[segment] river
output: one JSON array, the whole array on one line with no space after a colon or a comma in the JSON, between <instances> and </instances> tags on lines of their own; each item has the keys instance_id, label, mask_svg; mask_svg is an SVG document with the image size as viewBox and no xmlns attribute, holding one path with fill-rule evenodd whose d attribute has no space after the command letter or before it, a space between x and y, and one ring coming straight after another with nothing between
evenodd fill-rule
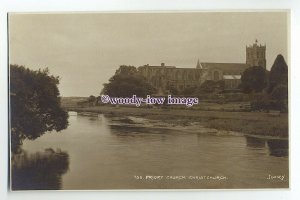
<instances>
[{"instance_id":1,"label":"river","mask_svg":"<svg viewBox=\"0 0 300 200\"><path fill-rule=\"evenodd\" d=\"M35 140L24 140L23 147L32 160L36 152L43 152L48 148L48 152L63 152L68 156L60 156L53 165L50 161L37 162L41 157L30 163L40 163L38 168L29 172L39 177L37 185L44 184L44 188L51 189L64 189L68 190L81 189L183 189L192 189L249 188L285 188L289 186L289 163L287 154L272 154L266 142L249 140L242 134L232 132L220 131L205 128L196 123L192 123L187 126L166 124L158 120L149 120L134 117L98 116L78 116L69 117L69 128L60 132L49 132Z\"/></svg>"}]
</instances>

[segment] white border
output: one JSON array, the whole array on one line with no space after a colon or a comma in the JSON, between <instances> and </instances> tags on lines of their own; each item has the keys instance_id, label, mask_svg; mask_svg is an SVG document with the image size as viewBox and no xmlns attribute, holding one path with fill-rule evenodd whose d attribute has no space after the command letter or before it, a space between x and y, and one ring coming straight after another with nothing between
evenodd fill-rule
<instances>
[{"instance_id":1,"label":"white border","mask_svg":"<svg viewBox=\"0 0 300 200\"><path fill-rule=\"evenodd\" d=\"M281 199L300 199L300 166L299 162L300 152L300 131L299 120L300 106L297 104L300 99L300 85L299 80L300 76L299 47L300 1L298 0L184 0L97 0L16 0L0 0L0 87L0 153L2 160L0 163L0 199L20 199L24 200L47 199L99 199L131 199L135 200L146 199L201 199L199 198L208 199L270 199L274 200ZM276 9L280 10L285 9L291 9L291 32L290 45L291 43L290 62L291 66L290 71L291 84L290 91L291 96L290 115L290 146L291 150L290 159L290 190L212 190L190 191L168 191L158 192L147 191L143 192L125 191L118 192L110 191L65 192L32 191L28 192L8 192L7 186L8 164L7 109L7 12L40 12L53 11L58 12L71 11L88 12L105 11L123 12L130 11L136 12L145 11L171 11L198 10L202 11L209 10L225 10L248 9Z\"/></svg>"}]
</instances>

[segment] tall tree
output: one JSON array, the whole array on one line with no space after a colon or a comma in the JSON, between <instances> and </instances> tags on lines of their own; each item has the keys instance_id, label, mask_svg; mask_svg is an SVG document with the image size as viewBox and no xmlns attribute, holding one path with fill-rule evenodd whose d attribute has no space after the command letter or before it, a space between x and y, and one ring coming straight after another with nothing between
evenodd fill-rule
<instances>
[{"instance_id":1,"label":"tall tree","mask_svg":"<svg viewBox=\"0 0 300 200\"><path fill-rule=\"evenodd\" d=\"M14 65L10 65L10 103L11 125L11 133L12 151L17 150L22 143L24 139L35 139L43 134L47 131L54 131L52 130L60 131L64 129L68 126L68 113L62 109L60 105L60 100L59 91L57 86L59 83L59 77L55 77L49 74L48 69L34 71L22 66Z\"/></svg>"},{"instance_id":2,"label":"tall tree","mask_svg":"<svg viewBox=\"0 0 300 200\"><path fill-rule=\"evenodd\" d=\"M271 93L276 86L281 84L286 85L288 85L288 67L283 56L280 53L276 58L273 65L272 66L270 73L269 79L269 83L268 92Z\"/></svg>"}]
</instances>

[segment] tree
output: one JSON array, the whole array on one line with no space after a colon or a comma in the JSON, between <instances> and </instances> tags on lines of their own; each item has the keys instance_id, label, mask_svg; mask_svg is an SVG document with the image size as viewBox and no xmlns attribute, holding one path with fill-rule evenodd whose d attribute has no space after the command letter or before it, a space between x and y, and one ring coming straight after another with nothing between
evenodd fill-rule
<instances>
[{"instance_id":1,"label":"tree","mask_svg":"<svg viewBox=\"0 0 300 200\"><path fill-rule=\"evenodd\" d=\"M240 87L243 91L247 93L256 92L261 92L267 85L267 72L263 67L259 66L254 66L246 69L243 73L241 77L241 83Z\"/></svg>"},{"instance_id":2,"label":"tree","mask_svg":"<svg viewBox=\"0 0 300 200\"><path fill-rule=\"evenodd\" d=\"M287 112L288 110L288 67L282 55L279 54L276 58L270 72L267 77L268 81L268 86L266 90L258 96L253 99L251 103L253 109L259 109L268 110L272 109L279 110L282 112ZM243 85L243 80L242 83Z\"/></svg>"},{"instance_id":3,"label":"tree","mask_svg":"<svg viewBox=\"0 0 300 200\"><path fill-rule=\"evenodd\" d=\"M95 95L90 95L87 101L89 102L87 103L91 106L96 105L97 101L97 97L93 96Z\"/></svg>"},{"instance_id":4,"label":"tree","mask_svg":"<svg viewBox=\"0 0 300 200\"><path fill-rule=\"evenodd\" d=\"M183 95L190 95L194 94L197 88L196 86L189 86L191 87L186 87L182 92Z\"/></svg>"},{"instance_id":5,"label":"tree","mask_svg":"<svg viewBox=\"0 0 300 200\"><path fill-rule=\"evenodd\" d=\"M270 72L269 81L268 93L272 93L273 89L279 84L288 85L288 67L285 61L283 56L280 53L276 58Z\"/></svg>"},{"instance_id":6,"label":"tree","mask_svg":"<svg viewBox=\"0 0 300 200\"><path fill-rule=\"evenodd\" d=\"M166 87L166 89L168 92L168 94L174 95L178 95L180 93L177 88L173 85L168 84Z\"/></svg>"},{"instance_id":7,"label":"tree","mask_svg":"<svg viewBox=\"0 0 300 200\"><path fill-rule=\"evenodd\" d=\"M279 110L283 112L287 112L288 110L288 67L285 61L283 56L279 54L276 58L273 65L272 66L269 77L269 82L268 89L267 91L270 96L271 102L272 100L271 108L274 109Z\"/></svg>"},{"instance_id":8,"label":"tree","mask_svg":"<svg viewBox=\"0 0 300 200\"><path fill-rule=\"evenodd\" d=\"M279 110L283 112L287 112L288 110L288 85L286 84L278 84L273 90L271 94L270 95L274 102L273 107L271 108Z\"/></svg>"},{"instance_id":9,"label":"tree","mask_svg":"<svg viewBox=\"0 0 300 200\"><path fill-rule=\"evenodd\" d=\"M87 101L92 103L95 102L97 98L93 95L90 95Z\"/></svg>"},{"instance_id":10,"label":"tree","mask_svg":"<svg viewBox=\"0 0 300 200\"><path fill-rule=\"evenodd\" d=\"M113 76L109 79L109 83L105 83L102 91L101 94L105 94L110 96L113 97L131 97L132 95L136 95L140 97L144 97L147 95L153 94L155 92L155 88L148 83L145 78L141 75L135 70L136 68L132 66L126 66L122 65L116 72L114 76Z\"/></svg>"},{"instance_id":11,"label":"tree","mask_svg":"<svg viewBox=\"0 0 300 200\"><path fill-rule=\"evenodd\" d=\"M280 100L281 101L287 99L288 99L288 86L285 84L278 84L273 90L271 94L271 97L274 99Z\"/></svg>"},{"instance_id":12,"label":"tree","mask_svg":"<svg viewBox=\"0 0 300 200\"><path fill-rule=\"evenodd\" d=\"M14 65L10 65L10 103L11 125L11 143L13 151L18 150L18 148L22 143L24 139L35 139L43 134L47 131L54 131L52 130L60 131L68 127L68 113L61 108L60 103L59 91L57 86L59 83L59 77L55 77L49 74L48 69L34 71L22 66Z\"/></svg>"},{"instance_id":13,"label":"tree","mask_svg":"<svg viewBox=\"0 0 300 200\"><path fill-rule=\"evenodd\" d=\"M137 74L138 72L136 68L136 67L133 66L121 65L118 70L116 70L115 74L131 75Z\"/></svg>"}]
</instances>

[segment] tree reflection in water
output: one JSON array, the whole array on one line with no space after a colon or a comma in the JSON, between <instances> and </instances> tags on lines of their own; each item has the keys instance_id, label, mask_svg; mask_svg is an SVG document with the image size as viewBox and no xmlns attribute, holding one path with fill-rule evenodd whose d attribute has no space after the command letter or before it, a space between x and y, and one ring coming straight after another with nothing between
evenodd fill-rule
<instances>
[{"instance_id":1,"label":"tree reflection in water","mask_svg":"<svg viewBox=\"0 0 300 200\"><path fill-rule=\"evenodd\" d=\"M265 148L266 144L264 143L266 143L265 139L262 139L254 137L244 136L246 137L246 141L247 147L258 148Z\"/></svg>"},{"instance_id":2,"label":"tree reflection in water","mask_svg":"<svg viewBox=\"0 0 300 200\"><path fill-rule=\"evenodd\" d=\"M289 144L288 140L268 140L267 143L270 151L270 155L273 156L280 157L284 156L288 156L289 150L288 152L289 148Z\"/></svg>"},{"instance_id":3,"label":"tree reflection in water","mask_svg":"<svg viewBox=\"0 0 300 200\"><path fill-rule=\"evenodd\" d=\"M67 152L62 151L59 149L55 151L50 148L42 152L38 152L34 154L29 154L23 150L20 154L15 154L12 156L11 167L12 172L11 175L12 190L26 190L30 189L35 190L56 190L61 189L61 183L62 175L68 171L69 167L69 156Z\"/></svg>"},{"instance_id":4,"label":"tree reflection in water","mask_svg":"<svg viewBox=\"0 0 300 200\"><path fill-rule=\"evenodd\" d=\"M246 141L247 147L256 148L265 148L267 143L267 145L269 150L269 155L271 156L280 157L284 157L288 156L289 145L287 139L263 139L255 137L246 136Z\"/></svg>"}]
</instances>

